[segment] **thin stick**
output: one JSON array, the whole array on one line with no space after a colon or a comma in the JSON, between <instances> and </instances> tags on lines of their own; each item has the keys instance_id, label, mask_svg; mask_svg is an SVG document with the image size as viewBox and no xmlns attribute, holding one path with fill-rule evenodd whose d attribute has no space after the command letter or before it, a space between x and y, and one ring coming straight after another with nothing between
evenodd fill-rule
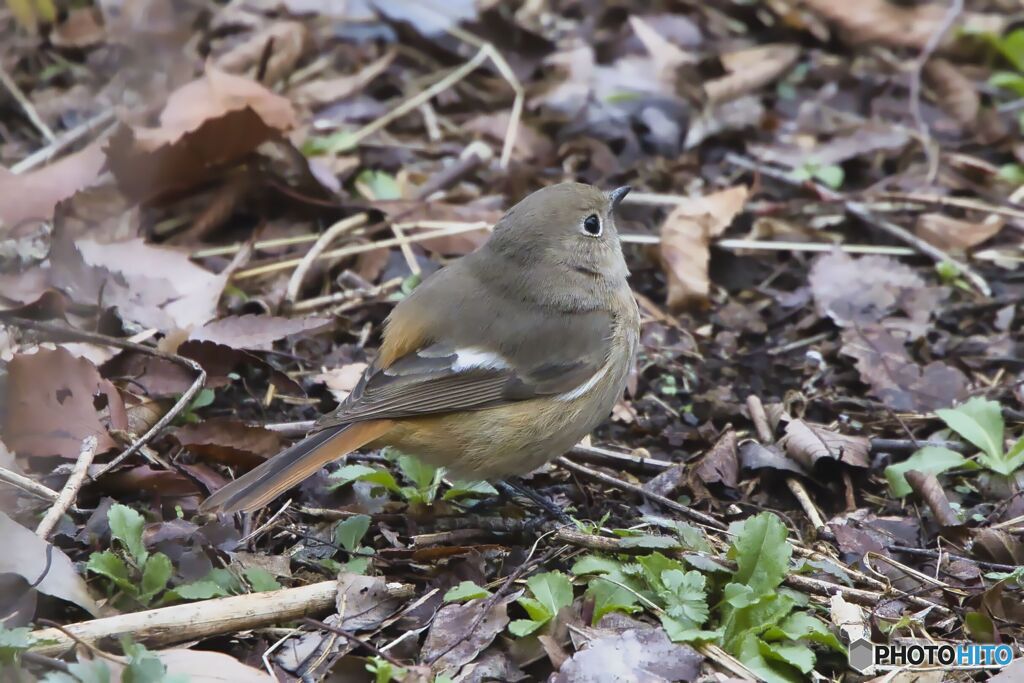
<instances>
[{"instance_id":1,"label":"thin stick","mask_svg":"<svg viewBox=\"0 0 1024 683\"><path fill-rule=\"evenodd\" d=\"M82 443L80 453L72 471L58 497L58 498L47 512L35 531L37 536L45 540L64 514L75 500L79 491L85 480L89 467L94 459L98 443L96 436L92 435L85 438Z\"/></svg>"},{"instance_id":2,"label":"thin stick","mask_svg":"<svg viewBox=\"0 0 1024 683\"><path fill-rule=\"evenodd\" d=\"M401 277L397 277L371 288L348 290L303 300L297 302L291 306L291 310L296 313L316 309L322 307L375 297L385 293L400 286L405 279Z\"/></svg>"},{"instance_id":3,"label":"thin stick","mask_svg":"<svg viewBox=\"0 0 1024 683\"><path fill-rule=\"evenodd\" d=\"M10 75L0 65L0 81L22 108L27 117L34 127L51 143L55 142L56 136L52 130L40 117L34 106Z\"/></svg>"},{"instance_id":4,"label":"thin stick","mask_svg":"<svg viewBox=\"0 0 1024 683\"><path fill-rule=\"evenodd\" d=\"M83 642L94 643L108 637L130 633L137 641L159 646L199 639L217 634L232 633L294 620L307 615L327 612L334 607L337 591L337 581L331 580L300 587L213 599L103 618L67 625L62 630L51 628L33 631L33 639L40 644L30 650L47 655L62 653L75 645L74 637Z\"/></svg>"},{"instance_id":5,"label":"thin stick","mask_svg":"<svg viewBox=\"0 0 1024 683\"><path fill-rule=\"evenodd\" d=\"M931 258L937 263L949 262L954 265L973 286L986 296L991 296L991 289L983 277L966 264L931 244L919 238L901 226L875 215L865 203L847 198L816 182L799 180L784 171L759 163L735 153L728 153L726 157L727 161L738 167L769 177L794 187L811 187L821 196L827 199L842 201L847 210L865 222L881 229L895 238L912 246L919 252Z\"/></svg>"},{"instance_id":6,"label":"thin stick","mask_svg":"<svg viewBox=\"0 0 1024 683\"><path fill-rule=\"evenodd\" d=\"M329 259L346 257L377 250L398 246L402 241L393 238L366 244L354 245L324 252L319 255L317 259ZM302 259L295 258L264 265L236 272L232 277L233 281L241 280L290 269L298 265ZM476 223L446 230L440 230L419 234L406 238L407 243L416 243L440 237L481 230L481 226Z\"/></svg>"},{"instance_id":7,"label":"thin stick","mask_svg":"<svg viewBox=\"0 0 1024 683\"><path fill-rule=\"evenodd\" d=\"M33 330L59 337L130 350L151 355L185 367L196 373L196 379L173 406L145 433L120 454L102 468L91 480L98 479L143 447L181 412L186 408L205 383L206 371L195 361L175 354L167 353L151 347L125 340L54 324L21 318L10 318L9 323L20 328Z\"/></svg>"},{"instance_id":8,"label":"thin stick","mask_svg":"<svg viewBox=\"0 0 1024 683\"><path fill-rule=\"evenodd\" d=\"M721 531L726 530L726 526L714 518L668 498L646 490L641 487L576 463L563 456L554 460L557 465L614 487L631 492L656 502L665 507L681 513L699 523Z\"/></svg>"},{"instance_id":9,"label":"thin stick","mask_svg":"<svg viewBox=\"0 0 1024 683\"><path fill-rule=\"evenodd\" d=\"M323 251L329 245L340 236L366 224L369 216L365 213L360 213L339 221L334 224L320 236L306 254L300 260L288 283L285 296L285 301L290 304L296 300L303 281L312 264Z\"/></svg>"},{"instance_id":10,"label":"thin stick","mask_svg":"<svg viewBox=\"0 0 1024 683\"><path fill-rule=\"evenodd\" d=\"M397 660L385 651L381 650L371 643L363 639L351 632L315 619L306 616L302 621L315 628L325 630L343 637L349 641L363 647L370 652L384 659L396 667L403 667L407 666Z\"/></svg>"},{"instance_id":11,"label":"thin stick","mask_svg":"<svg viewBox=\"0 0 1024 683\"><path fill-rule=\"evenodd\" d=\"M879 245L848 244L824 242L803 242L764 240L730 239L715 240L711 245L718 248L737 251L742 250L799 252L823 252L840 251L853 254L876 254L898 256L912 256L918 254L916 250L906 247ZM624 234L619 238L624 243L660 245L661 239L656 235Z\"/></svg>"},{"instance_id":12,"label":"thin stick","mask_svg":"<svg viewBox=\"0 0 1024 683\"><path fill-rule=\"evenodd\" d=\"M1020 220L1024 220L1024 210L998 205L989 204L969 197L942 196L919 193L884 192L877 195L878 199L901 201L922 204L926 204L975 210L1006 216Z\"/></svg>"},{"instance_id":13,"label":"thin stick","mask_svg":"<svg viewBox=\"0 0 1024 683\"><path fill-rule=\"evenodd\" d=\"M24 173L48 161L64 150L76 143L90 134L95 130L112 122L115 117L114 109L106 109L100 113L59 136L54 142L36 151L21 161L13 165L10 170L15 174ZM106 134L102 132L101 137Z\"/></svg>"},{"instance_id":14,"label":"thin stick","mask_svg":"<svg viewBox=\"0 0 1024 683\"><path fill-rule=\"evenodd\" d=\"M632 467L657 471L661 472L670 468L676 464L670 461L642 457L626 453L621 453L603 448L585 445L581 443L574 446L570 452L575 456L586 461L619 467Z\"/></svg>"},{"instance_id":15,"label":"thin stick","mask_svg":"<svg viewBox=\"0 0 1024 683\"><path fill-rule=\"evenodd\" d=\"M41 499L46 500L52 503L58 499L59 493L29 478L5 468L0 467L0 481L9 484Z\"/></svg>"}]
</instances>

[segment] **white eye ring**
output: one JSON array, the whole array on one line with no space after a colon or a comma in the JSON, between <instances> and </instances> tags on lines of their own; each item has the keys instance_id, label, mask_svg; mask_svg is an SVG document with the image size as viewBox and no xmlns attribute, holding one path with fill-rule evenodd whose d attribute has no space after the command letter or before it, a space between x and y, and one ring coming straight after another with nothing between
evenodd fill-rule
<instances>
[{"instance_id":1,"label":"white eye ring","mask_svg":"<svg viewBox=\"0 0 1024 683\"><path fill-rule=\"evenodd\" d=\"M597 214L591 214L584 218L581 224L581 232L586 235L592 237L600 237L603 232L603 223Z\"/></svg>"}]
</instances>

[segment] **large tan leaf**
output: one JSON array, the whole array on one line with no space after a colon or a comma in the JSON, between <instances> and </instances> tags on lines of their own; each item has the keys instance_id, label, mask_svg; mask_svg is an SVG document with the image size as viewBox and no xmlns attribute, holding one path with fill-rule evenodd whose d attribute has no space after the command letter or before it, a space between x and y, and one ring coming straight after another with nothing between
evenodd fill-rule
<instances>
[{"instance_id":1,"label":"large tan leaf","mask_svg":"<svg viewBox=\"0 0 1024 683\"><path fill-rule=\"evenodd\" d=\"M713 238L720 236L742 209L749 194L749 187L740 185L702 197L688 199L676 206L663 222L661 230L660 257L666 274L668 289L667 303L670 309L677 311L688 306L706 304L710 286L708 267L710 256L710 244Z\"/></svg>"}]
</instances>

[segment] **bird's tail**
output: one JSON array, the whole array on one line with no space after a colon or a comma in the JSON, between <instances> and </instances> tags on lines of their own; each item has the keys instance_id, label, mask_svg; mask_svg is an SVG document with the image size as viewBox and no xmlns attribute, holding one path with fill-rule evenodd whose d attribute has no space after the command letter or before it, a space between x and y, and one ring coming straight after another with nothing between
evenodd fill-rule
<instances>
[{"instance_id":1,"label":"bird's tail","mask_svg":"<svg viewBox=\"0 0 1024 683\"><path fill-rule=\"evenodd\" d=\"M378 438L391 429L393 423L388 420L372 420L322 430L293 445L217 491L200 505L200 512L224 512L228 513L250 511L263 506L281 493L318 471L322 466L349 453Z\"/></svg>"}]
</instances>

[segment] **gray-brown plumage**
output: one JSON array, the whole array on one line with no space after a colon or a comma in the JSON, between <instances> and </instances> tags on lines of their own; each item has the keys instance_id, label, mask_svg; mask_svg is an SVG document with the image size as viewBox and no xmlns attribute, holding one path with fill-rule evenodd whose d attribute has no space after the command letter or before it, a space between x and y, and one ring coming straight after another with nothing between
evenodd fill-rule
<instances>
[{"instance_id":1,"label":"gray-brown plumage","mask_svg":"<svg viewBox=\"0 0 1024 683\"><path fill-rule=\"evenodd\" d=\"M308 437L215 493L203 505L204 510L236 511L257 509L326 463L361 447L390 446L439 466L464 479L491 479L524 473L567 451L606 417L620 396L636 355L640 317L627 282L627 271L612 213L628 187L606 194L587 184L563 183L534 192L506 213L484 246L432 275L395 308L386 320L381 351L350 396L334 411L320 419Z\"/></svg>"}]
</instances>

